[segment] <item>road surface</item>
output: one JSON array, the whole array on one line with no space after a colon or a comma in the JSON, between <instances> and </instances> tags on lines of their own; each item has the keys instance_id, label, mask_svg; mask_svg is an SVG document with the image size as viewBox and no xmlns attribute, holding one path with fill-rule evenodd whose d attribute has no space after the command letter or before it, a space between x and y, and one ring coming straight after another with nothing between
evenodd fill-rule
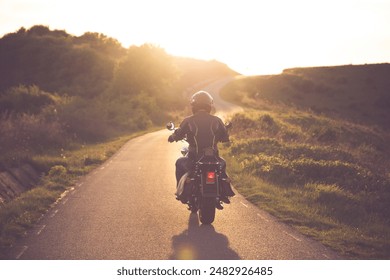
<instances>
[{"instance_id":1,"label":"road surface","mask_svg":"<svg viewBox=\"0 0 390 280\"><path fill-rule=\"evenodd\" d=\"M133 260L207 259L249 259L253 260L262 259L276 260L283 259L338 259L337 255L320 244L303 236L266 213L253 206L240 195L235 196L230 205L225 205L225 210L217 211L215 221L211 226L200 225L196 214L191 214L184 205L174 199L175 185L174 167L175 161L180 155L180 148L184 143L168 143L169 130L161 130L131 140L104 164L82 179L41 219L37 225L8 252L8 259L51 259L62 260L87 259L100 260L105 259L118 260L122 259ZM217 110L230 113L241 109L221 101L216 93L229 80L220 80L204 88L215 96Z\"/></svg>"}]
</instances>

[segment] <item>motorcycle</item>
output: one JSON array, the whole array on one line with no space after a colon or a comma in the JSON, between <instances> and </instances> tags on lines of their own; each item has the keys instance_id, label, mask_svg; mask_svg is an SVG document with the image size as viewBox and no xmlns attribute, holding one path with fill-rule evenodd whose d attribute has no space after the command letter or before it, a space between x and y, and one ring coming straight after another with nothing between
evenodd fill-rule
<instances>
[{"instance_id":1,"label":"motorcycle","mask_svg":"<svg viewBox=\"0 0 390 280\"><path fill-rule=\"evenodd\" d=\"M203 224L210 224L215 220L216 208L223 209L221 205L222 191L223 184L230 183L230 179L226 176L224 176L223 165L215 150L210 148L204 150L199 160L195 161L193 166L193 170L184 174L178 183L176 195L179 196L185 193L184 197L189 198L181 201L183 203L188 204L188 208L193 214L198 212L200 221ZM171 131L175 130L175 126L172 121L167 124L167 129ZM188 156L188 148L184 147L181 152L183 156ZM229 129L231 126L231 122L225 126Z\"/></svg>"}]
</instances>

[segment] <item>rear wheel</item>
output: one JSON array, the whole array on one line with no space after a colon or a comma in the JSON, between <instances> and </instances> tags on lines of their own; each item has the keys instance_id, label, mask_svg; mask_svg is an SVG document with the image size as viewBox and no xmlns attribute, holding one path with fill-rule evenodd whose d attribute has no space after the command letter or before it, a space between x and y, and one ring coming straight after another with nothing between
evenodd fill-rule
<instances>
[{"instance_id":1,"label":"rear wheel","mask_svg":"<svg viewBox=\"0 0 390 280\"><path fill-rule=\"evenodd\" d=\"M215 207L215 198L203 198L199 209L199 218L202 224L210 224L214 221L215 217L216 208Z\"/></svg>"}]
</instances>

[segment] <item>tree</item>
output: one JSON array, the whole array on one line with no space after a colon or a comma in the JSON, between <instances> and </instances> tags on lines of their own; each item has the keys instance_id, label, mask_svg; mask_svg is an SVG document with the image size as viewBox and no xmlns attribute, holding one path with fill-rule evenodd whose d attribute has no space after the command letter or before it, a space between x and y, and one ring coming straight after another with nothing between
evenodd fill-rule
<instances>
[{"instance_id":1,"label":"tree","mask_svg":"<svg viewBox=\"0 0 390 280\"><path fill-rule=\"evenodd\" d=\"M170 56L162 49L149 44L146 44L139 47L135 46L130 47L124 60L119 63L115 76L113 87L115 94L124 95L136 95L143 91L155 96L159 95L159 93L164 92L177 77L177 69L174 64L171 56Z\"/></svg>"}]
</instances>

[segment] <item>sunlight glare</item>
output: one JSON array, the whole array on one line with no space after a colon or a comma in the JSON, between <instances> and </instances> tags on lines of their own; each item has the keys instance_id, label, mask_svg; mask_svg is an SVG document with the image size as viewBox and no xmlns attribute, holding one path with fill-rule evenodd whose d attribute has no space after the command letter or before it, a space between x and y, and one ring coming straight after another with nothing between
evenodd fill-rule
<instances>
[{"instance_id":1,"label":"sunlight glare","mask_svg":"<svg viewBox=\"0 0 390 280\"><path fill-rule=\"evenodd\" d=\"M390 15L390 0L333 0L321 1L299 0L292 1L284 0L265 1L261 0L242 0L238 1L208 0L187 1L177 0L134 0L130 1L114 0L70 0L66 1L52 0L1 0L0 5L0 34L14 32L23 26L27 28L37 24L47 25L52 29L66 30L70 34L79 36L86 32L98 32L118 40L126 47L150 43L164 48L169 54L208 60L216 59L227 64L235 70L245 74L268 73L280 73L284 68L359 63L389 62L390 58L388 50L390 43L389 23Z\"/></svg>"}]
</instances>

